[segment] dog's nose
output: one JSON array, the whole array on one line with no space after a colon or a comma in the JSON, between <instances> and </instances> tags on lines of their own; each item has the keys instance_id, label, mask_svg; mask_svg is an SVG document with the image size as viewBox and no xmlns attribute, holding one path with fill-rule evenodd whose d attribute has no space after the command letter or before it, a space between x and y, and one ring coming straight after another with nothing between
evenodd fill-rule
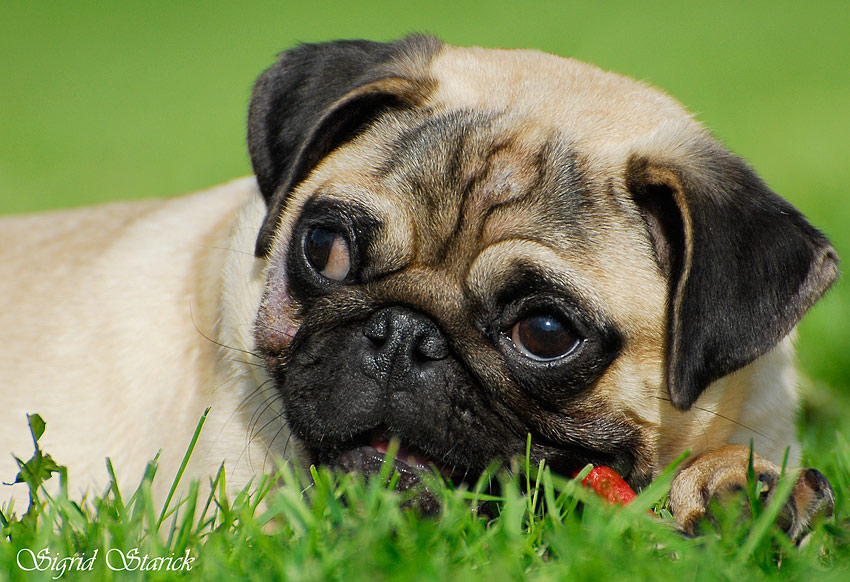
<instances>
[{"instance_id":1,"label":"dog's nose","mask_svg":"<svg viewBox=\"0 0 850 582\"><path fill-rule=\"evenodd\" d=\"M388 307L375 312L368 320L363 328L363 335L370 340L371 348L366 360L367 366L373 374L377 373L382 378L390 377L400 379L408 376L429 363L445 359L449 354L448 342L437 324L424 314L404 307Z\"/></svg>"}]
</instances>

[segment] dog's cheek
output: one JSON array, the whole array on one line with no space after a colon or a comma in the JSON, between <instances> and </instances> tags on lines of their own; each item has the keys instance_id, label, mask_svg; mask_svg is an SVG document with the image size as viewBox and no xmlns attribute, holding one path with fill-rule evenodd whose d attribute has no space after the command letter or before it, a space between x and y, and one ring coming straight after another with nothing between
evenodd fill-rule
<instances>
[{"instance_id":1,"label":"dog's cheek","mask_svg":"<svg viewBox=\"0 0 850 582\"><path fill-rule=\"evenodd\" d=\"M266 286L255 323L255 334L256 344L259 351L273 367L276 363L270 361L280 356L293 339L299 327L295 314L295 306L289 292L285 266L285 261L276 261L269 269Z\"/></svg>"},{"instance_id":2,"label":"dog's cheek","mask_svg":"<svg viewBox=\"0 0 850 582\"><path fill-rule=\"evenodd\" d=\"M373 427L381 421L383 394L376 382L364 376L359 369L359 357L356 340L363 335L357 325L342 325L334 330L314 331L308 323L302 331L296 349L290 351L284 368L278 369L277 385L283 397L289 424L301 438L308 442L339 441Z\"/></svg>"}]
</instances>

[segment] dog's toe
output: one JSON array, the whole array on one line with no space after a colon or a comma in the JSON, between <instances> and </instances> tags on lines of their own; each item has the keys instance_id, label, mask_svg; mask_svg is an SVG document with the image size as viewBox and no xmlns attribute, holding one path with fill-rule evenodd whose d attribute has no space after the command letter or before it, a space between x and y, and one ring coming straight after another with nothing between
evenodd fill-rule
<instances>
[{"instance_id":1,"label":"dog's toe","mask_svg":"<svg viewBox=\"0 0 850 582\"><path fill-rule=\"evenodd\" d=\"M672 485L669 498L671 511L684 531L692 535L699 533L699 526L704 518L710 518L709 509L714 500L722 502L748 489L749 448L738 445L729 445L702 455L677 475ZM784 505L776 522L794 542L801 540L808 531L814 518L831 516L834 506L834 493L827 479L818 470L809 468L801 470L790 496ZM753 467L756 477L756 492L760 505L765 506L770 502L777 488L782 470L774 463L757 456L753 456Z\"/></svg>"},{"instance_id":2,"label":"dog's toe","mask_svg":"<svg viewBox=\"0 0 850 582\"><path fill-rule=\"evenodd\" d=\"M834 491L826 478L819 470L812 468L803 469L798 478L791 495L781 511L778 521L779 526L795 541L801 540L809 530L814 519L822 517L827 518L833 514L834 506Z\"/></svg>"}]
</instances>

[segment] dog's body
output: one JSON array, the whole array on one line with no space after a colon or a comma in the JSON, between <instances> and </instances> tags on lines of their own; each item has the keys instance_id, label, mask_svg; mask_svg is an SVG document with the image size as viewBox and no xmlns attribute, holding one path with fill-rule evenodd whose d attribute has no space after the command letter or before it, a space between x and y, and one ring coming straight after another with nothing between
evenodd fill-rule
<instances>
[{"instance_id":1,"label":"dog's body","mask_svg":"<svg viewBox=\"0 0 850 582\"><path fill-rule=\"evenodd\" d=\"M60 462L69 465L72 487L105 486L105 457L111 457L123 483L139 482L145 462L161 451L158 492L166 492L206 406L212 408L193 461L196 476L228 460L228 475L243 483L247 481L249 461L262 465L268 458L265 450L249 455L249 437L259 429L251 417L266 398L256 392L264 380L262 369L241 363L252 359L237 348L250 349L251 317L243 309L258 302L262 287L261 273L254 270L253 247L263 210L254 179L242 179L206 192L174 199L112 204L98 207L0 219L0 248L5 249L0 286L6 307L0 313L0 373L6 419L0 426L3 449L27 460L33 444L26 428L26 413L40 413L48 423L41 445ZM0 461L1 480L12 481L18 468L8 453ZM235 350L220 350L216 324L221 318L222 342ZM14 488L2 487L4 500Z\"/></svg>"},{"instance_id":2,"label":"dog's body","mask_svg":"<svg viewBox=\"0 0 850 582\"><path fill-rule=\"evenodd\" d=\"M210 474L225 460L231 482L242 483L278 455L366 471L392 435L400 438L408 469L431 463L453 478L473 477L492 460L522 454L530 432L533 456L568 474L589 462L611 465L640 487L686 448L697 455L670 494L683 526L691 528L712 495L739 483L740 475L714 480L717 458L739 460L740 446L754 441L756 453L778 464L788 446L797 461L792 328L835 278L837 259L825 239L738 159L717 144L673 99L643 84L573 61L529 51L494 51L449 47L422 36L393 43L342 42L296 48L262 76L255 89L249 121L249 145L260 191L248 179L184 198L18 218L1 221L3 297L10 298L0 320L0 373L9 421L0 430L3 446L26 456L25 412L39 412L48 422L45 447L76 476L99 474L103 456L138 476L144 462L162 447L161 472L173 474L203 408L213 408L191 468L194 475ZM832 500L828 485L811 470L802 476L789 530L795 535ZM779 470L765 460L765 475Z\"/></svg>"}]
</instances>

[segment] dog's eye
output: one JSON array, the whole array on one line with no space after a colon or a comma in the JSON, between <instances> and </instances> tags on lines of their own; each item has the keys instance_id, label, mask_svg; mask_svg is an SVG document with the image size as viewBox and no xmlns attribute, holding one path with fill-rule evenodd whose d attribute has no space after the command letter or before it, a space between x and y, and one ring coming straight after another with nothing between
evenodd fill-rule
<instances>
[{"instance_id":1,"label":"dog's eye","mask_svg":"<svg viewBox=\"0 0 850 582\"><path fill-rule=\"evenodd\" d=\"M324 277L331 280L338 281L344 280L349 273L351 266L350 250L346 238L338 232L323 228L313 228L307 234L304 246L305 255L312 267Z\"/></svg>"},{"instance_id":2,"label":"dog's eye","mask_svg":"<svg viewBox=\"0 0 850 582\"><path fill-rule=\"evenodd\" d=\"M546 361L558 359L567 355L577 348L580 342L566 325L555 316L546 314L535 314L517 322L511 330L511 339L515 346L525 355L535 360Z\"/></svg>"}]
</instances>

